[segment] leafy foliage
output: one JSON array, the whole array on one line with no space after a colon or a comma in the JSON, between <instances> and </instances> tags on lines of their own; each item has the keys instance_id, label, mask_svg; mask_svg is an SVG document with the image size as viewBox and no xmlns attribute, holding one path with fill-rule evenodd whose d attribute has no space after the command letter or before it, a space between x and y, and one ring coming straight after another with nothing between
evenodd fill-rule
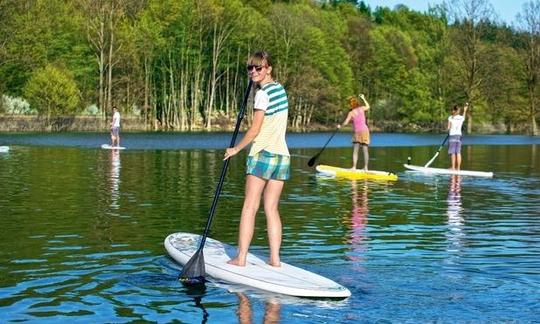
<instances>
[{"instance_id":1,"label":"leafy foliage","mask_svg":"<svg viewBox=\"0 0 540 324\"><path fill-rule=\"evenodd\" d=\"M49 116L66 115L72 114L76 112L79 106L79 92L73 77L70 73L65 70L48 65L43 68L36 71L28 81L24 88L24 94L33 108L41 114Z\"/></svg>"},{"instance_id":2,"label":"leafy foliage","mask_svg":"<svg viewBox=\"0 0 540 324\"><path fill-rule=\"evenodd\" d=\"M290 123L295 129L308 129L314 124L332 125L341 120L347 109L346 97L364 93L372 105L370 122L389 121L403 126L420 125L439 127L453 105L471 101L471 116L481 124L504 125L506 131L536 129L538 97L539 33L533 22L540 16L540 0L532 0L524 9L524 25L519 31L491 20L487 0L457 0L430 8L427 13L416 12L404 6L370 8L364 1L344 0L321 1L311 0L280 1L270 0L137 0L130 1L57 0L5 0L0 2L0 93L28 101L42 114L103 113L114 103L125 113L139 114L154 128L183 130L201 128L212 129L212 119L234 119L247 79L244 64L249 53L257 49L266 49L273 57L275 78L286 86L291 106ZM95 105L95 109L81 109Z\"/></svg>"}]
</instances>

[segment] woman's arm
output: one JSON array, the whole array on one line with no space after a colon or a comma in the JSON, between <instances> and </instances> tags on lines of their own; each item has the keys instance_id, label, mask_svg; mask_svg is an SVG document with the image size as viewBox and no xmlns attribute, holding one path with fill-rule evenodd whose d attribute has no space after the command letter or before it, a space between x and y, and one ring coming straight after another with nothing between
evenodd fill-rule
<instances>
[{"instance_id":1,"label":"woman's arm","mask_svg":"<svg viewBox=\"0 0 540 324\"><path fill-rule=\"evenodd\" d=\"M467 103L466 102L464 107L463 114L464 120L466 117L466 115L469 104Z\"/></svg>"},{"instance_id":2,"label":"woman's arm","mask_svg":"<svg viewBox=\"0 0 540 324\"><path fill-rule=\"evenodd\" d=\"M352 117L352 112L353 111L349 112L346 118L342 124L337 126L339 127L337 128L341 128L342 126L346 126L350 121Z\"/></svg>"},{"instance_id":3,"label":"woman's arm","mask_svg":"<svg viewBox=\"0 0 540 324\"><path fill-rule=\"evenodd\" d=\"M264 110L256 109L254 113L252 124L239 143L235 146L231 148L227 148L225 153L224 160L225 160L235 155L254 140L259 133L264 119L265 112Z\"/></svg>"},{"instance_id":4,"label":"woman's arm","mask_svg":"<svg viewBox=\"0 0 540 324\"><path fill-rule=\"evenodd\" d=\"M364 111L366 111L370 109L370 106L363 93L362 95L361 93L360 97L363 101L365 105L365 107Z\"/></svg>"}]
</instances>

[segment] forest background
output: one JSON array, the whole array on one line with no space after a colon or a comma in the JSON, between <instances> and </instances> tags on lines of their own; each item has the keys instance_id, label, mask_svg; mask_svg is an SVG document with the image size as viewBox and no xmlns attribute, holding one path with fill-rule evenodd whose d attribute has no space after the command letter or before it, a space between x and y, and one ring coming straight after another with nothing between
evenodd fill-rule
<instances>
[{"instance_id":1,"label":"forest background","mask_svg":"<svg viewBox=\"0 0 540 324\"><path fill-rule=\"evenodd\" d=\"M423 14L405 6L369 8L363 1L267 0L0 0L0 130L36 129L31 124L39 124L49 130L65 130L78 120L99 120L92 128L107 127L112 107L117 106L132 129L179 131L232 129L247 80L245 64L248 54L257 49L269 50L274 59L274 77L284 85L289 95L289 125L291 130L298 131L332 128L344 118L348 109L347 97L364 93L372 106L369 113L370 126L383 131L443 131L452 106L470 103L466 132L494 132L538 134L538 102L540 62L540 0L528 1L517 18L517 27L496 22L489 0L454 0L432 7Z\"/></svg>"}]
</instances>

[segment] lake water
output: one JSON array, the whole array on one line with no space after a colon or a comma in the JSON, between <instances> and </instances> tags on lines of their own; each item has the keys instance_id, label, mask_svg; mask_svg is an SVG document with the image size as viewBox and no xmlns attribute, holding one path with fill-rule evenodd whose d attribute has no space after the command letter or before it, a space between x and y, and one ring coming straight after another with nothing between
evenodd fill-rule
<instances>
[{"instance_id":1,"label":"lake water","mask_svg":"<svg viewBox=\"0 0 540 324\"><path fill-rule=\"evenodd\" d=\"M535 322L539 319L540 299L540 138L524 136L466 136L462 169L495 172L494 178L428 176L405 171L402 165L410 155L414 163L423 164L433 156L444 135L373 134L370 168L395 172L399 177L397 182L357 181L319 177L307 164L329 137L329 133L289 134L292 157L292 179L285 185L280 209L284 226L282 261L331 278L351 289L352 297L341 301L293 298L213 281L202 291L192 291L176 281L181 268L167 256L162 243L167 234L180 231L202 233L222 165L223 147L228 145L230 134L123 134L124 152L102 150L97 147L108 141L107 134L0 134L0 145L11 145L9 153L0 153L0 311L3 321L65 322L74 320L88 323L141 321L194 323L281 322L285 323L406 322ZM232 159L211 231L212 238L235 245L243 194L246 151ZM339 133L320 157L320 163L347 167L350 163L349 134ZM260 212L251 252L265 256L267 252L264 215ZM444 151L432 166L448 167L448 158Z\"/></svg>"}]
</instances>

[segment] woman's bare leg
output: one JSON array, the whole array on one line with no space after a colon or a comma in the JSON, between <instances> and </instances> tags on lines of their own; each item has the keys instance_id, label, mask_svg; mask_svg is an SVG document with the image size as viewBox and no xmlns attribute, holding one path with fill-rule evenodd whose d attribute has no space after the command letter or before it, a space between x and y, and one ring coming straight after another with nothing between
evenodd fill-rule
<instances>
[{"instance_id":1,"label":"woman's bare leg","mask_svg":"<svg viewBox=\"0 0 540 324\"><path fill-rule=\"evenodd\" d=\"M365 144L361 146L363 146L363 150L364 166L364 170L367 171L368 171L369 154L368 149L368 145L365 145Z\"/></svg>"},{"instance_id":2,"label":"woman's bare leg","mask_svg":"<svg viewBox=\"0 0 540 324\"><path fill-rule=\"evenodd\" d=\"M356 169L357 167L358 157L360 144L358 143L353 143L353 165L352 169Z\"/></svg>"},{"instance_id":3,"label":"woman's bare leg","mask_svg":"<svg viewBox=\"0 0 540 324\"><path fill-rule=\"evenodd\" d=\"M268 263L273 266L278 267L280 266L280 249L282 238L282 225L278 208L280 196L284 185L284 181L276 180L269 180L264 191L264 206L267 222L267 228L270 252L270 258Z\"/></svg>"},{"instance_id":4,"label":"woman's bare leg","mask_svg":"<svg viewBox=\"0 0 540 324\"><path fill-rule=\"evenodd\" d=\"M227 262L230 264L241 266L245 266L248 250L253 236L255 223L255 217L260 205L261 196L266 183L265 180L252 175L247 175L245 189L245 198L240 221L238 241L238 253L236 257Z\"/></svg>"}]
</instances>

